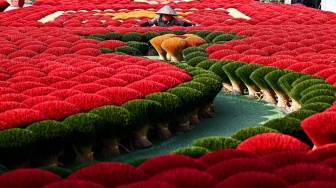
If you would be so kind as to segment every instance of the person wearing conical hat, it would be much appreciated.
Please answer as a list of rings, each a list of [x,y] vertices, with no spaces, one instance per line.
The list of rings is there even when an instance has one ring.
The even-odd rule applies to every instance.
[[[188,23],[190,22],[180,20],[174,17],[179,15],[168,5],[166,5],[160,9],[155,13],[159,15],[157,16],[151,20],[148,21],[139,25],[139,26],[143,27],[150,26],[156,26],[167,27],[175,25],[178,26],[198,26],[198,24]]]

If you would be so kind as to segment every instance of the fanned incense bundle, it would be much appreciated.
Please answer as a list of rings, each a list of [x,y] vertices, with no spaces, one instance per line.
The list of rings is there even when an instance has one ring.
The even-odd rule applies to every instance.
[[[164,34],[166,35],[159,36],[154,38],[150,40],[150,42],[158,53],[160,57],[159,59],[162,60],[166,60],[166,57],[167,53],[163,48],[162,50],[161,44],[167,39],[175,35],[176,34]]]
[[[162,49],[163,49],[170,55],[172,63],[173,62],[181,62],[183,58],[182,52],[183,50],[186,46],[187,42],[183,39],[179,37],[172,37],[164,41],[161,45]]]
[[[207,41],[200,37],[196,35],[192,34],[185,34],[182,36],[186,36],[188,38],[185,38],[186,42],[187,42],[187,46],[185,47],[190,47],[199,46],[203,44],[206,44],[207,42]]]

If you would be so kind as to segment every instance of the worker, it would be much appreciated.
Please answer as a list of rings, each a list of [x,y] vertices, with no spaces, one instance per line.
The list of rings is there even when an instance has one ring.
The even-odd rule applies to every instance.
[[[148,26],[158,26],[162,27],[177,26],[199,26],[199,24],[195,24],[175,18],[175,16],[179,16],[178,15],[168,4],[157,11],[157,12],[155,13],[159,15],[153,18],[153,19],[143,23],[137,26],[145,27]]]

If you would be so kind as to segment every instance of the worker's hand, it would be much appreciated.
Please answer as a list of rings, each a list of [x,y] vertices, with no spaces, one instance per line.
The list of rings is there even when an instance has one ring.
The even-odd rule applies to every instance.
[[[202,26],[199,24],[195,24],[192,26]]]

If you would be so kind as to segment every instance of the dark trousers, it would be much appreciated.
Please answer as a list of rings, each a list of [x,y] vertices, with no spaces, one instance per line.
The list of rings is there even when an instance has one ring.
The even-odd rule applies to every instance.
[[[309,7],[316,8],[318,8],[321,2],[321,0],[300,0],[297,2],[301,2],[300,3],[305,5]]]

